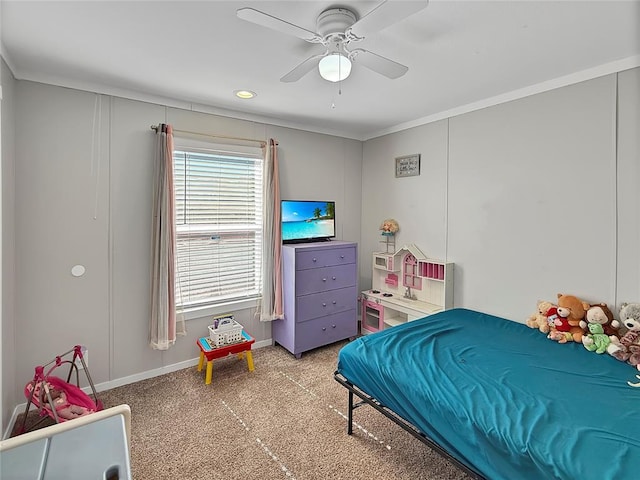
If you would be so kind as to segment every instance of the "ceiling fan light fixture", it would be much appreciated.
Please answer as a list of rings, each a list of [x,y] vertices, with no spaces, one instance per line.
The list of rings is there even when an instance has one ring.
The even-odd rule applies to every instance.
[[[322,78],[328,81],[335,82],[341,81],[345,79],[350,75],[352,63],[347,57],[339,53],[332,53],[322,58],[318,65],[319,72]]]

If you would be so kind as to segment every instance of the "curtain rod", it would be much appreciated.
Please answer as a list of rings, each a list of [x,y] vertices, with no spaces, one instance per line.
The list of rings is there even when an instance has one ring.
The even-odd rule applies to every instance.
[[[184,133],[194,135],[198,135],[213,138],[232,140],[245,141],[259,143],[263,148],[268,143],[262,140],[248,138],[228,136],[208,134],[190,131],[175,129],[172,130],[175,132]],[[158,125],[151,125],[151,130],[158,131]],[[278,145],[278,142],[275,143]]]

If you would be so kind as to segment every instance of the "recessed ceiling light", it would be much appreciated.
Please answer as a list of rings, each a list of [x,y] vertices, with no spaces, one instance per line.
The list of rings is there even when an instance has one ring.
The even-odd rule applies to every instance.
[[[245,99],[249,99],[253,98],[258,95],[255,92],[247,90],[238,90],[234,91],[234,93],[238,98]]]

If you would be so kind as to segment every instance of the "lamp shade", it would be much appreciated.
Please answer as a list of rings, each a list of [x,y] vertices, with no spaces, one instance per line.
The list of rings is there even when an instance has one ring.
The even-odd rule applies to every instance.
[[[322,58],[318,65],[320,75],[326,80],[333,82],[341,81],[347,78],[350,74],[352,64],[348,58],[341,54],[337,53],[333,53]]]

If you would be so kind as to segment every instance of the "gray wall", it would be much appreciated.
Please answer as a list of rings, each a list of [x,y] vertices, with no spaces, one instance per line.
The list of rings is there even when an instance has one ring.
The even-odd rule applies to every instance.
[[[152,351],[147,345],[148,290],[152,136],[149,125],[165,121],[180,129],[265,139],[272,136],[280,142],[282,198],[336,199],[339,238],[360,242],[360,286],[367,289],[371,280],[371,253],[380,249],[378,225],[383,218],[394,217],[401,223],[398,244],[416,242],[428,255],[455,262],[455,303],[522,321],[534,310],[536,301],[563,291],[614,306],[623,301],[640,301],[640,161],[640,94],[640,69],[630,70],[362,142],[23,81],[15,81],[2,64],[3,244],[2,392],[4,425],[14,405],[24,402],[21,391],[36,366],[80,342],[90,348],[90,369],[96,383],[111,385],[158,373],[194,359],[196,337],[206,333],[207,318],[188,321],[188,334],[167,352]],[[421,176],[395,179],[393,157],[415,153],[422,154]],[[270,338],[270,327],[253,319],[253,308],[236,312],[237,318],[261,340]],[[70,268],[79,262],[88,268],[84,277],[71,277]]]
[[[175,346],[164,353],[148,348],[150,212],[154,135],[149,125],[170,122],[176,129],[262,139],[273,137],[279,141],[282,198],[327,199],[336,200],[338,238],[359,241],[360,217],[362,142],[185,110],[19,80],[16,89],[16,230],[16,320],[15,347],[19,354],[9,406],[24,402],[22,387],[33,376],[33,368],[78,344],[89,347],[89,367],[94,383],[112,386],[166,371],[197,358],[196,338],[207,334],[207,317],[187,321],[187,337],[179,337]],[[256,321],[253,308],[236,311],[236,319],[262,343],[271,339],[270,324]],[[69,272],[76,263],[86,266],[86,275],[74,278]]]
[[[619,301],[640,302],[640,67],[620,73],[618,77],[618,151],[616,200],[617,204],[617,275],[615,279],[616,289]]]
[[[14,236],[15,226],[15,146],[14,142],[15,118],[15,80],[4,61],[0,59],[0,82],[2,86],[1,129],[1,170],[2,239],[2,283],[0,337],[1,347],[1,385],[0,410],[1,414],[0,435],[4,432],[5,428],[8,424],[12,410],[15,404],[15,368],[18,361],[15,346],[15,288],[14,284],[15,240]]]
[[[455,263],[454,305],[476,309],[523,321],[534,311],[538,299],[554,300],[559,292],[573,294],[592,302],[601,301],[617,307],[621,301],[640,302],[640,200],[637,186],[640,180],[638,135],[640,103],[640,68],[569,86],[367,141],[364,146],[363,175],[363,212],[361,252],[361,287],[371,286],[370,254],[377,249],[378,225],[383,218],[394,217],[400,222],[399,243],[416,243],[428,255]],[[421,152],[422,168],[420,177],[394,178],[393,157]]]

